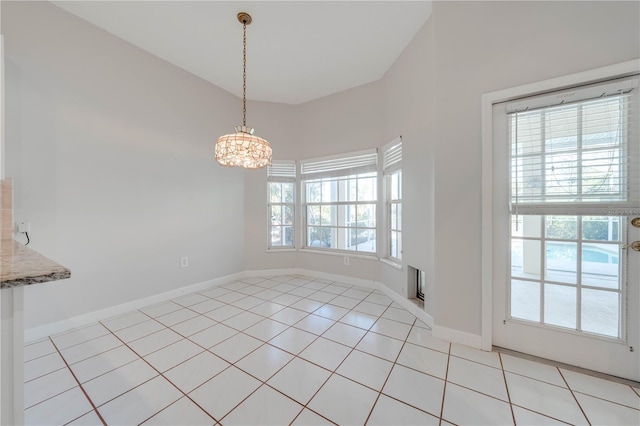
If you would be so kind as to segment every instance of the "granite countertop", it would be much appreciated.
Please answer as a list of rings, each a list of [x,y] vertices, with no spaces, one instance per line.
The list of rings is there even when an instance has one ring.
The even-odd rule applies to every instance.
[[[14,240],[3,240],[0,244],[0,289],[23,286],[64,279],[70,278],[71,274],[70,270],[35,251]]]

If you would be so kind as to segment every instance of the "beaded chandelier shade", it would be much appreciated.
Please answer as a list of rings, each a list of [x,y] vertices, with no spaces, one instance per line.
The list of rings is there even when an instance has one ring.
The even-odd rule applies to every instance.
[[[257,136],[253,135],[254,130],[246,125],[246,28],[252,21],[251,15],[241,11],[237,16],[239,22],[243,24],[243,125],[235,127],[235,133],[221,136],[217,141],[215,147],[215,157],[218,163],[224,166],[237,166],[250,169],[255,169],[264,167],[271,164],[272,154],[272,149],[267,141]]]

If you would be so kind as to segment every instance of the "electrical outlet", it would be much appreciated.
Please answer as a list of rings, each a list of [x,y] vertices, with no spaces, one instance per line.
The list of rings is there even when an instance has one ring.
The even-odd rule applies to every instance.
[[[349,266],[350,264],[350,258],[346,256],[344,258],[344,264],[345,266]]]
[[[26,221],[27,222],[21,221],[23,222],[19,222],[17,227],[19,233],[26,233],[30,232],[30,222]]]
[[[188,257],[182,257],[180,260],[180,264],[181,268],[185,268],[189,266],[189,261]]]

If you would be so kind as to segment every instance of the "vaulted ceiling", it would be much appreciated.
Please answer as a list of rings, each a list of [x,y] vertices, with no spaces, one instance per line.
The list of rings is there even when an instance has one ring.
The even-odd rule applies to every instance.
[[[242,25],[235,19],[238,12],[245,11],[252,15],[253,22],[247,29],[247,80],[247,97],[252,100],[299,104],[380,79],[431,15],[431,1],[133,1],[53,1],[54,4],[107,31],[238,96],[242,95]]]

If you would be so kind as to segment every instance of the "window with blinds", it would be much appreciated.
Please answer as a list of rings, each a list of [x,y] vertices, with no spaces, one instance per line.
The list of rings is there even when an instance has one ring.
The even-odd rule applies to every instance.
[[[293,248],[295,243],[295,208],[296,166],[295,162],[273,161],[273,163],[267,167],[268,203],[268,246],[271,249],[284,248]]]
[[[402,141],[399,139],[393,142],[383,151],[383,168],[386,202],[387,232],[388,239],[387,244],[387,251],[386,255],[393,261],[400,262],[402,258]]]
[[[377,150],[370,150],[356,153],[301,161],[301,174],[304,199],[303,209],[305,225],[305,247],[322,250],[339,250],[373,254],[377,252],[376,243],[377,163]]]
[[[626,220],[623,216],[640,214],[640,145],[638,135],[638,78],[629,78],[531,98],[507,104],[507,115],[510,163],[510,262],[511,276],[509,314],[511,318],[614,338],[621,338],[625,295],[623,259],[620,250]]]
[[[630,79],[518,102],[507,105],[511,158],[511,211],[523,214],[530,213],[577,214],[600,214],[613,215],[639,206],[640,198],[639,176],[636,167],[629,167],[630,163],[638,164],[638,110],[632,106],[637,93],[637,79]]]

